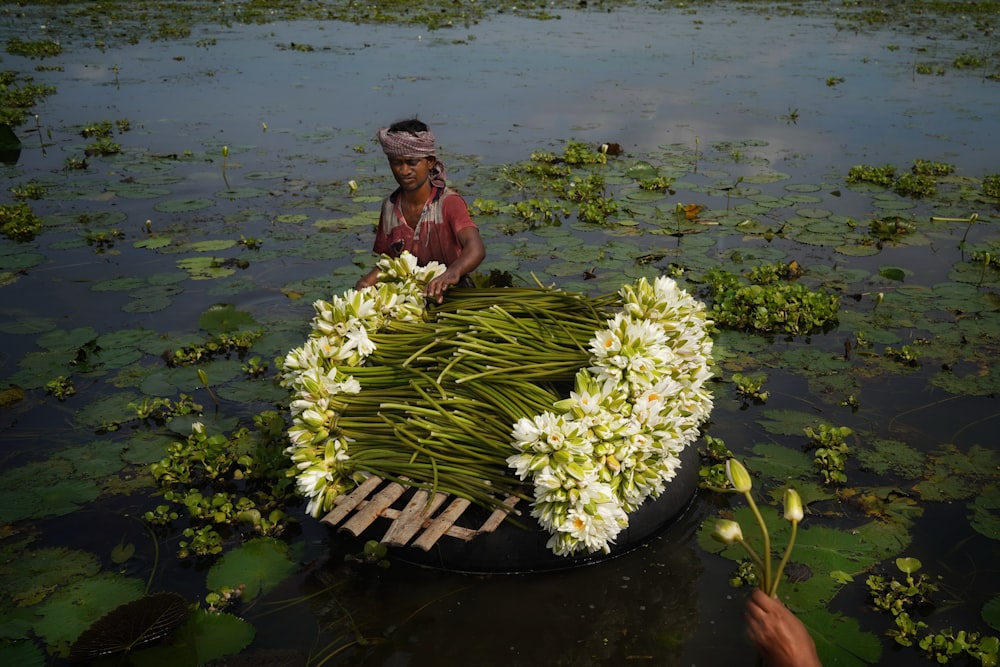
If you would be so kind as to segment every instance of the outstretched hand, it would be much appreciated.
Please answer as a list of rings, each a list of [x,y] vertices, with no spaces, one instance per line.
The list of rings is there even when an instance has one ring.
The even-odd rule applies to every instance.
[[[429,281],[425,287],[424,294],[427,298],[435,299],[437,303],[442,303],[446,291],[459,282],[461,275],[457,275],[457,271],[449,268],[441,274]]]
[[[804,625],[779,599],[771,597],[757,588],[746,602],[745,616],[747,625],[747,635],[756,646],[767,667],[822,667],[816,651],[815,644]]]

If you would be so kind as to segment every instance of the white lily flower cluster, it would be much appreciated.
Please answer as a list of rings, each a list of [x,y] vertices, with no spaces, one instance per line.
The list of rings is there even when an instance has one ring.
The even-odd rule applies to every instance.
[[[303,345],[290,351],[281,362],[281,383],[292,390],[291,411],[293,424],[288,433],[291,445],[284,451],[293,461],[298,491],[308,498],[307,512],[315,518],[332,508],[334,499],[357,484],[348,465],[350,440],[338,431],[336,424],[338,412],[346,402],[345,396],[361,392],[360,382],[339,369],[361,366],[376,348],[368,335],[381,330],[390,320],[411,321],[422,317],[425,305],[423,290],[427,282],[447,268],[436,261],[420,268],[414,256],[405,252],[398,258],[384,257],[377,263],[381,271],[379,284],[359,290],[351,289],[329,301],[317,300],[313,305],[316,312],[309,337]]]
[[[534,485],[533,515],[552,535],[547,545],[556,555],[570,556],[582,551],[607,553],[629,517],[647,498],[659,496],[677,473],[680,452],[698,437],[700,426],[710,414],[713,399],[705,383],[711,378],[711,345],[704,306],[666,277],[659,277],[651,284],[644,278],[619,290],[624,309],[590,340],[591,367],[578,371],[570,398],[555,404],[555,410],[517,421],[511,434],[517,453],[506,460],[520,480],[531,478]]]

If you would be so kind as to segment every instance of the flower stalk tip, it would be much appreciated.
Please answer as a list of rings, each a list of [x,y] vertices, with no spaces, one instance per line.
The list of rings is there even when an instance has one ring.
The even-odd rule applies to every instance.
[[[723,544],[730,545],[743,542],[743,536],[741,527],[739,523],[732,520],[720,519],[716,524],[712,533],[712,537]]]
[[[801,498],[795,489],[789,488],[785,491],[784,498],[784,516],[786,520],[796,523],[802,521],[804,514]]]
[[[801,498],[795,489],[787,488],[784,495],[784,517],[792,523],[791,537],[767,590],[770,596],[776,596],[783,572],[792,551],[797,534],[797,527],[804,514]]]
[[[746,468],[736,459],[729,459],[726,463],[726,474],[729,481],[733,488],[740,493],[747,494],[752,488],[752,480]]]

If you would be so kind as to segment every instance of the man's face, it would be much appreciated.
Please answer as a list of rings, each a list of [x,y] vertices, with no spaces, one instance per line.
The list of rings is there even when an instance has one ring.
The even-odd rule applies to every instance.
[[[436,160],[433,156],[420,158],[405,157],[401,158],[388,158],[390,168],[396,181],[404,191],[414,191],[420,189],[427,182],[430,171]]]

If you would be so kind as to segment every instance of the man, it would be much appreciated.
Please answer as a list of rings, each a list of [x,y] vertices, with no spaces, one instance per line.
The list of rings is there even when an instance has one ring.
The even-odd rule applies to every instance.
[[[472,285],[467,276],[485,259],[485,248],[477,226],[471,219],[465,201],[445,183],[445,166],[437,159],[434,135],[424,123],[416,119],[395,122],[388,128],[379,129],[375,136],[387,157],[390,169],[399,187],[383,201],[373,252],[397,257],[405,250],[413,254],[422,266],[434,260],[445,265],[446,271],[429,282],[425,289],[425,296],[441,302],[448,288],[461,283]],[[357,282],[355,288],[360,289],[377,283],[380,270],[376,267]]]

